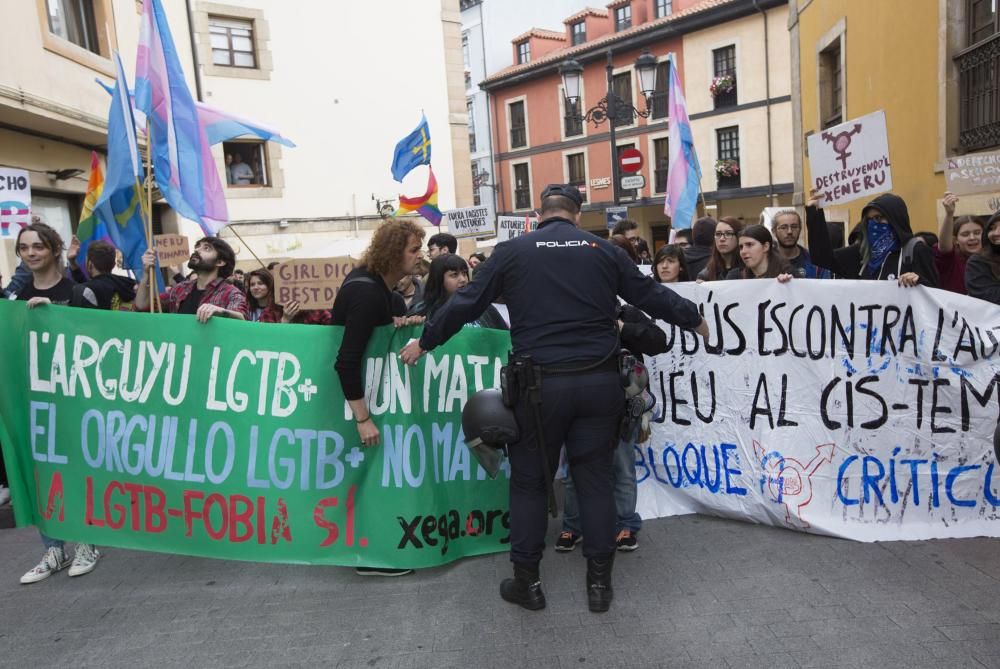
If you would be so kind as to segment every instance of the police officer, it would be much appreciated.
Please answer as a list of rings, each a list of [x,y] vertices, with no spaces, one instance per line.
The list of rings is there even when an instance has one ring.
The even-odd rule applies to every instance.
[[[530,367],[533,381],[521,384],[521,395],[513,408],[521,432],[519,441],[509,447],[511,547],[514,577],[501,582],[501,598],[533,611],[545,607],[538,569],[545,543],[547,494],[552,511],[551,479],[563,444],[567,447],[570,470],[578,492],[587,569],[588,606],[592,612],[607,611],[612,598],[611,575],[616,546],[614,534],[616,515],[613,493],[612,462],[625,400],[618,367],[619,339],[617,330],[618,296],[654,316],[708,337],[708,329],[695,304],[640,273],[625,253],[608,242],[578,228],[582,200],[576,187],[552,184],[542,193],[541,220],[534,232],[497,245],[489,259],[478,267],[473,281],[459,291],[426,323],[421,339],[410,342],[400,354],[405,363],[413,364],[426,352],[442,344],[502,295],[509,309],[513,351],[508,367]]]

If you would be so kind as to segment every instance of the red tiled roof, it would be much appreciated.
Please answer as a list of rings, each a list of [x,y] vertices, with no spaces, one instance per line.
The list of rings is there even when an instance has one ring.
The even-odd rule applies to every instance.
[[[605,6],[610,10],[617,8],[631,2],[631,0],[614,0]]]
[[[482,83],[487,84],[506,78],[514,74],[531,71],[543,65],[562,60],[570,56],[656,29],[677,20],[718,7],[734,3],[739,0],[705,0],[679,12],[638,25],[620,32],[612,33],[582,44],[566,48],[556,50],[527,63],[512,65],[489,76]],[[522,40],[531,35],[531,30],[513,41]]]
[[[548,39],[560,41],[563,41],[567,38],[565,32],[558,31],[554,31],[532,28],[531,30],[516,37],[511,42],[515,44],[523,41],[532,37],[543,39]]]
[[[567,18],[563,23],[565,24],[574,23],[589,15],[595,16],[601,18],[607,18],[609,14],[607,10],[603,9],[597,9],[588,7]]]

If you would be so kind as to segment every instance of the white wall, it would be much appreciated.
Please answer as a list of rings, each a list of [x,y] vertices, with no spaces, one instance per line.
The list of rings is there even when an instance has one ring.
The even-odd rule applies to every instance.
[[[277,0],[240,0],[239,5],[262,10],[269,27],[273,68],[269,81],[203,76],[205,102],[276,127],[299,146],[280,151],[285,190],[280,198],[228,199],[230,217],[233,221],[291,218],[316,218],[354,216],[376,214],[372,196],[422,195],[426,186],[426,170],[415,170],[401,186],[392,179],[390,168],[395,144],[419,123],[422,109],[429,121],[433,143],[433,168],[439,184],[439,205],[443,210],[455,205],[454,177],[443,42],[441,0],[379,0],[377,11],[371,3],[290,3]]]

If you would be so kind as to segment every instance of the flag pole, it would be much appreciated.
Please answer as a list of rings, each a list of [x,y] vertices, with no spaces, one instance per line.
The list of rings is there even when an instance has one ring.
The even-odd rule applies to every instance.
[[[155,241],[152,234],[152,219],[151,204],[153,175],[151,169],[152,133],[152,124],[147,121],[147,150],[145,158],[145,198],[142,198],[140,189],[140,196],[144,222],[144,230],[148,249],[152,249],[155,253]],[[155,277],[156,269],[155,265],[149,268],[150,313],[160,313],[159,299]],[[137,177],[135,185],[139,186]]]
[[[234,235],[238,238],[245,248],[249,251],[256,261],[260,264],[262,269],[267,269],[265,264],[261,260],[254,252],[253,250],[245,241],[236,230],[235,226],[230,225],[229,228]]]

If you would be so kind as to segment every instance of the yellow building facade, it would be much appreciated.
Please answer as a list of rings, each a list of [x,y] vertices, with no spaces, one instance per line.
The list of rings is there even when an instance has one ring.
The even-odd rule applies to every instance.
[[[947,158],[973,151],[996,150],[1000,144],[999,119],[975,117],[962,101],[963,94],[984,94],[963,86],[962,77],[969,77],[969,58],[984,58],[983,48],[995,50],[997,18],[993,9],[991,30],[980,10],[991,5],[971,0],[792,0],[789,5],[789,25],[792,54],[795,160],[795,201],[800,204],[811,183],[806,146],[808,136],[838,123],[881,110],[885,111],[894,191],[907,202],[913,229],[936,232],[943,213],[940,203],[946,184],[944,172]],[[986,214],[997,209],[997,193],[963,195],[957,213]],[[827,210],[827,220],[844,222],[847,229],[859,220],[866,198]]]

